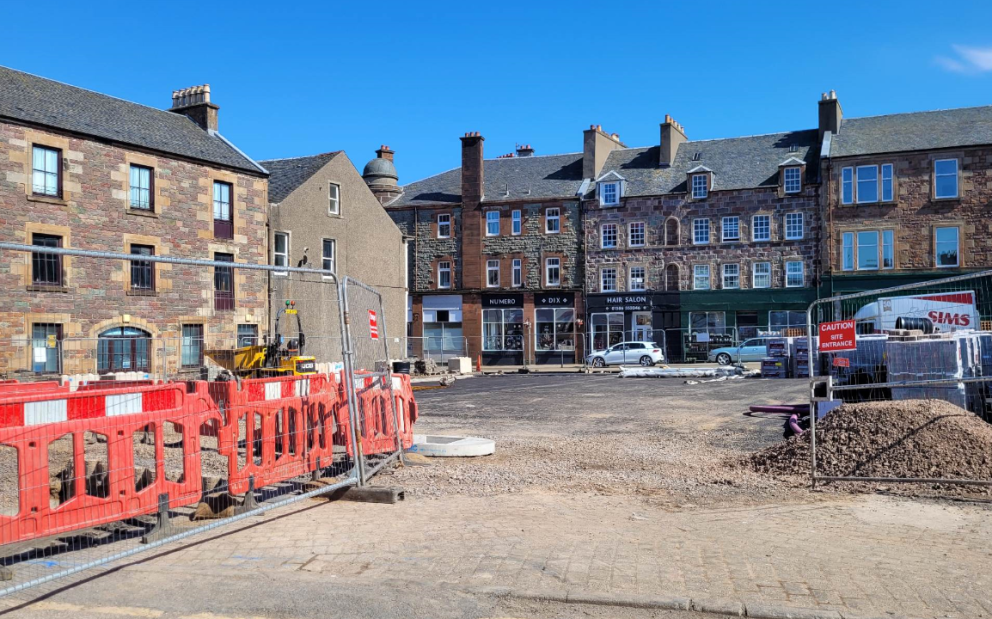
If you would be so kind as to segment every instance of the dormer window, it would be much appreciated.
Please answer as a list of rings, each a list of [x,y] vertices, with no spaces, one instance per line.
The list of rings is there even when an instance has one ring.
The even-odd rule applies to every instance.
[[[708,194],[708,175],[704,173],[702,174],[695,174],[691,176],[692,199],[705,199]]]
[[[606,206],[613,206],[619,204],[619,182],[605,182],[600,184],[600,197],[601,205]]]
[[[783,179],[785,193],[789,194],[794,193],[798,193],[802,190],[801,173],[801,167],[787,167],[783,169],[784,178]]]

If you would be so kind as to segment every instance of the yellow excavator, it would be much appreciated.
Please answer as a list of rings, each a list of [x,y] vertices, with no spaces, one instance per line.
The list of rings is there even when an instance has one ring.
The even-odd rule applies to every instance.
[[[305,338],[300,317],[294,301],[287,300],[284,307],[276,314],[272,335],[266,342],[237,348],[233,350],[209,350],[205,353],[217,363],[239,377],[250,378],[262,378],[278,376],[302,376],[316,373],[316,357],[304,355]],[[297,338],[285,340],[279,332],[280,318],[284,315],[296,315],[297,327]]]

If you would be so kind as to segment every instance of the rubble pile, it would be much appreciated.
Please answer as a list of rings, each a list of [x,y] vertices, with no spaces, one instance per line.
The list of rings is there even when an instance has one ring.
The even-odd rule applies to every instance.
[[[966,410],[942,400],[902,400],[841,405],[816,424],[817,472],[822,475],[836,476],[967,479],[992,480],[992,426]],[[750,455],[744,459],[744,464],[759,472],[777,476],[810,475],[810,432],[806,433]]]

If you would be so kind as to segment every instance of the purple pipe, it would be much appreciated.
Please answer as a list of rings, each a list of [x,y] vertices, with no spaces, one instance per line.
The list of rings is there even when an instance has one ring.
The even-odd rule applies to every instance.
[[[792,414],[789,418],[788,422],[791,429],[797,436],[803,434],[803,429],[799,426],[798,421],[798,414]]]
[[[749,411],[757,413],[778,413],[793,414],[791,413],[805,414],[809,413],[809,404],[796,404],[794,405],[753,405],[749,407]]]

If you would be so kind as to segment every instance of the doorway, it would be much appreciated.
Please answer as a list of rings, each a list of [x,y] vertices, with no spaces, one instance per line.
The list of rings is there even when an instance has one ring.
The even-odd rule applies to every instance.
[[[632,341],[645,341],[650,342],[654,341],[653,337],[652,316],[651,312],[634,312],[632,318]]]

